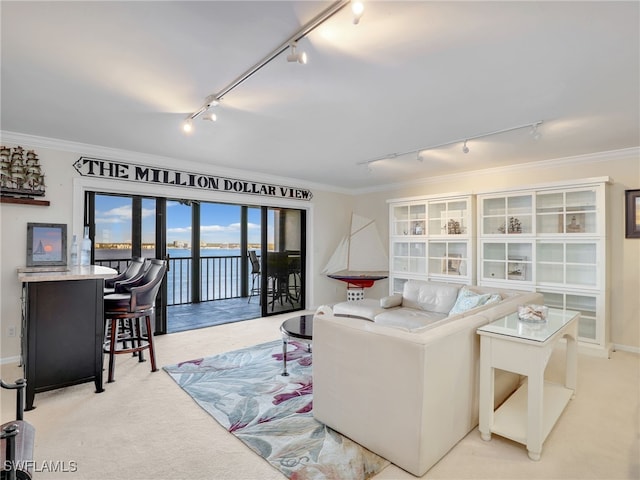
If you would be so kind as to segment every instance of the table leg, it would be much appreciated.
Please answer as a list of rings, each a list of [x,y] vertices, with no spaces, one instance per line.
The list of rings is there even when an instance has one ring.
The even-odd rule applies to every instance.
[[[491,339],[481,336],[480,371],[479,412],[479,429],[482,439],[486,441],[491,440],[491,427],[493,423],[494,400],[494,370],[490,365],[490,346]]]
[[[289,374],[287,371],[287,358],[286,358],[288,342],[288,336],[283,334],[283,371],[282,376],[289,376]]]
[[[566,361],[565,384],[566,387],[573,390],[572,399],[575,398],[577,387],[577,343],[576,339],[577,335],[577,322],[575,322],[576,326],[574,332],[569,335],[565,335],[566,341]]]
[[[543,408],[544,382],[544,370],[537,369],[529,373],[528,380],[528,397],[527,430],[527,445],[528,455],[530,459],[536,461],[540,460],[542,448]]]

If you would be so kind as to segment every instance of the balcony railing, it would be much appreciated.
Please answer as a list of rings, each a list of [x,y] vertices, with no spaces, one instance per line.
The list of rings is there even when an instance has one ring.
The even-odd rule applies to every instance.
[[[241,297],[242,289],[241,256],[202,256],[200,260],[200,301],[207,301],[228,299]],[[198,287],[193,285],[192,278],[193,257],[176,257],[169,259],[167,277],[167,306],[192,303],[192,289]],[[95,260],[95,264],[113,268],[121,272],[126,269],[130,259]],[[251,285],[250,280],[252,275],[248,274],[247,285]]]

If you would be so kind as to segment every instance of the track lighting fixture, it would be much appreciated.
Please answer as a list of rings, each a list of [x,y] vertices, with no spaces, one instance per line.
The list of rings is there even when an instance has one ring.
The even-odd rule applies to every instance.
[[[439,144],[421,148],[418,150],[413,150],[402,152],[396,152],[369,160],[358,162],[357,165],[365,165],[368,167],[372,164],[384,160],[390,160],[410,154],[417,153],[419,161],[423,161],[421,155],[425,151],[437,149],[442,147],[460,143],[463,143],[462,151],[465,155],[470,152],[467,142],[473,140],[486,137],[526,128],[531,128],[530,132],[535,140],[541,139],[541,135],[537,128],[544,122],[541,120],[532,123],[511,127],[495,131],[472,136]]]
[[[307,57],[306,52],[302,51],[303,52],[297,52],[297,42],[292,42],[290,45],[290,49],[291,53],[287,57],[287,62],[296,62],[302,64],[307,64]]]
[[[290,50],[286,60],[290,62],[307,63],[307,57],[305,52],[296,53],[297,42],[305,37],[348,5],[352,4],[353,18],[353,23],[357,25],[364,10],[363,6],[361,1],[337,0],[301,27],[283,43],[277,47],[262,59],[215,94],[207,97],[203,106],[197,111],[189,115],[183,124],[183,129],[187,134],[193,130],[193,120],[201,115],[205,120],[215,121],[216,117],[213,112],[208,112],[211,107],[216,106],[223,97],[241,84],[285,51]]]
[[[357,25],[359,22],[361,17],[362,17],[364,10],[364,6],[363,2],[359,1],[355,1],[351,0],[351,5],[353,16],[353,24]]]

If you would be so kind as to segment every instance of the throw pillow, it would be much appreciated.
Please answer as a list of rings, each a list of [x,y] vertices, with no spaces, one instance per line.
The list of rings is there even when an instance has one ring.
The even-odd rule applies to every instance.
[[[394,294],[389,296],[381,298],[380,301],[380,306],[383,308],[389,308],[399,306],[401,306],[403,298],[401,294]]]
[[[455,304],[449,313],[450,316],[456,314],[464,312],[484,304],[489,300],[491,294],[478,294],[463,286],[460,290]]]
[[[502,301],[502,297],[501,295],[496,293],[497,294],[491,294],[489,298],[484,304],[484,305],[488,304],[495,303]]]

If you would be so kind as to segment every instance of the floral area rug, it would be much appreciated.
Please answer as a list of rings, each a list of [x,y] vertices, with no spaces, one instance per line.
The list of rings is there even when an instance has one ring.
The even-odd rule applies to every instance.
[[[306,345],[290,341],[287,356],[288,376],[282,376],[282,341],[275,341],[210,357],[191,360],[163,368],[199,405],[223,426],[287,477],[296,480],[316,479],[349,480],[368,479],[386,467],[389,462],[315,420],[312,414],[312,354],[307,351]]]

